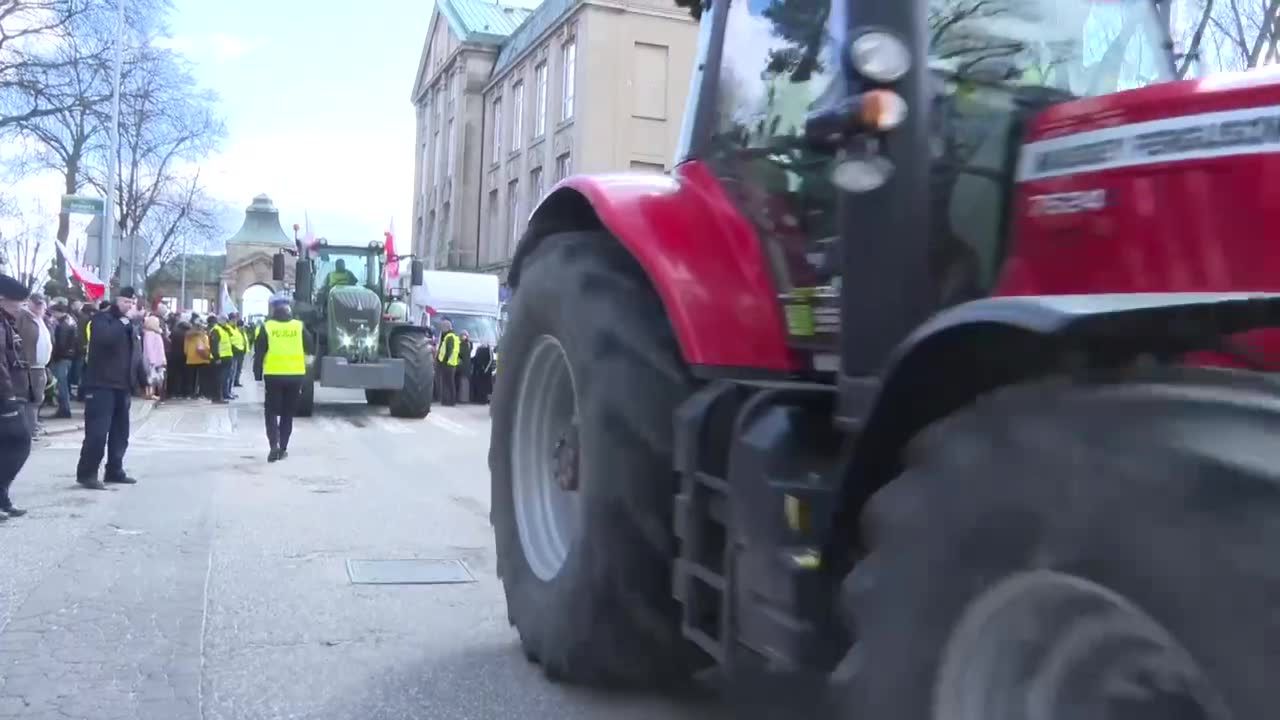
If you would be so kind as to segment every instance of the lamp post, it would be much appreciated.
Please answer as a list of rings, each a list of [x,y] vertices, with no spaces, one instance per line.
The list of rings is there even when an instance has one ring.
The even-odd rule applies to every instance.
[[[181,276],[180,285],[179,312],[183,311],[186,307],[186,286],[187,264],[187,239],[184,233],[183,238],[181,256]]]
[[[115,269],[115,261],[113,245],[116,221],[114,216],[116,184],[119,159],[120,92],[123,58],[123,47],[125,24],[125,0],[117,0],[117,20],[112,81],[112,99],[109,132],[109,161],[106,182],[106,196],[104,204],[104,224],[101,240],[101,261],[105,268],[103,281],[109,290],[111,279]]]

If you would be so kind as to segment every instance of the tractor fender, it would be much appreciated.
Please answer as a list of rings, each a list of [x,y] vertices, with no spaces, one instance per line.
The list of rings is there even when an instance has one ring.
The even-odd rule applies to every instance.
[[[403,333],[428,334],[427,328],[411,323],[401,323],[385,323],[386,327],[385,331],[386,343],[388,347],[393,337]]]
[[[696,160],[678,165],[670,176],[651,174],[574,175],[560,182],[534,210],[512,260],[507,283],[517,291],[521,268],[546,237],[561,232],[605,230],[625,248],[644,271],[663,304],[685,359],[691,366],[787,373],[799,368],[798,358],[787,346],[785,328],[772,277],[754,229],[727,196],[710,170]]]
[[[995,297],[965,303],[939,313],[917,329],[894,352],[863,421],[856,454],[858,466],[870,472],[876,484],[887,482],[900,464],[904,448],[919,431],[992,390],[1057,372],[1094,367],[1117,367],[1144,355],[1172,358],[1214,346],[1225,336],[1261,327],[1280,325],[1280,294],[1254,293],[1152,293],[1049,296]],[[843,416],[858,415],[855,408],[842,408]],[[858,491],[873,492],[877,487],[862,487]]]

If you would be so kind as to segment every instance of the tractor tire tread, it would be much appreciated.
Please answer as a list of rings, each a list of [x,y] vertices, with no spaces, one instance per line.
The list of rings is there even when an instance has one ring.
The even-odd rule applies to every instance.
[[[1046,569],[1078,575],[1125,595],[1167,628],[1198,662],[1237,717],[1260,717],[1280,701],[1267,648],[1280,646],[1280,626],[1264,621],[1280,598],[1280,465],[1280,385],[1255,373],[1197,368],[1133,368],[1085,381],[1064,376],[1000,389],[922,431],[907,448],[904,473],[871,496],[862,514],[863,544],[868,553],[844,580],[840,600],[842,614],[856,639],[852,653],[875,660],[864,664],[851,659],[831,678],[833,710],[851,717],[933,718],[930,693],[944,645],[964,609],[985,586],[1017,572]]]
[[[504,370],[499,376],[492,403],[494,421],[490,455],[499,570],[506,587],[508,607],[528,657],[540,662],[547,677],[581,684],[634,687],[683,685],[703,660],[680,635],[678,606],[671,593],[671,568],[676,549],[672,525],[676,484],[671,458],[674,408],[694,388],[661,302],[636,263],[614,239],[600,232],[572,232],[549,236],[526,264],[515,296],[504,344]],[[520,378],[519,349],[543,333],[561,339],[574,375],[582,422],[584,456],[600,452],[599,466],[583,461],[584,541],[575,546],[559,576],[547,584],[533,576],[523,556],[513,510],[510,441],[516,387]]]
[[[405,363],[404,383],[402,389],[388,392],[387,404],[392,417],[418,419],[424,418],[430,413],[434,389],[434,365],[427,336],[423,333],[413,332],[399,332],[391,336],[389,344],[391,357],[403,359]]]

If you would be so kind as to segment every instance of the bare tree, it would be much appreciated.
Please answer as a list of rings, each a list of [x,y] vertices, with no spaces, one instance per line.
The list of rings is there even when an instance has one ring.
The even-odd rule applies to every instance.
[[[62,92],[63,70],[68,59],[65,55],[51,51],[50,45],[59,38],[83,30],[84,22],[104,8],[104,4],[89,0],[0,0],[0,131],[18,124],[68,111],[77,101],[77,97]],[[101,53],[105,48],[96,45],[91,52]]]
[[[1255,67],[1276,56],[1277,24],[1280,14],[1280,0],[1189,0],[1186,4],[1195,12],[1197,20],[1178,69],[1184,75],[1190,67],[1190,61],[1199,58],[1211,70],[1239,70]]]
[[[8,205],[2,209],[5,221],[11,231],[0,236],[0,253],[4,256],[7,272],[22,282],[30,289],[34,289],[42,279],[42,267],[48,259],[48,214],[39,202],[28,208],[19,208],[15,205]]]
[[[40,36],[42,65],[38,76],[30,86],[9,87],[10,95],[17,98],[26,93],[25,105],[45,103],[41,111],[11,117],[10,129],[26,142],[30,152],[19,159],[11,169],[17,174],[52,170],[62,176],[64,194],[77,194],[88,180],[88,168],[94,164],[102,164],[108,135],[112,48],[117,32],[114,4],[97,0],[66,0],[80,9],[57,25],[48,25]],[[126,37],[148,37],[162,30],[160,22],[167,7],[167,0],[131,0],[126,21]],[[57,252],[53,274],[55,284],[66,282],[65,258]],[[65,244],[69,235],[69,215],[61,212],[56,237]],[[39,4],[53,5],[64,0],[20,0],[27,5]],[[1,5],[18,0],[0,0]]]
[[[143,273],[148,276],[182,252],[203,252],[212,248],[224,236],[226,211],[222,204],[209,197],[202,187],[198,172],[189,179],[178,179],[151,209],[146,225],[149,254],[143,261]]]
[[[198,173],[189,169],[215,151],[225,135],[225,127],[215,111],[216,96],[198,89],[186,61],[173,51],[146,46],[138,49],[122,82],[120,144],[116,198],[118,225],[122,238],[137,237],[150,247],[142,269],[149,270],[171,251],[174,239],[188,233],[200,234],[217,221],[217,207],[202,189]],[[95,167],[89,179],[101,191],[105,186],[105,173]]]

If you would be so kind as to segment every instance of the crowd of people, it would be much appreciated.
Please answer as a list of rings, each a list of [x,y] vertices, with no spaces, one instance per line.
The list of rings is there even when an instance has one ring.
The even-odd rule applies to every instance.
[[[26,514],[13,504],[9,489],[30,454],[33,438],[45,432],[41,408],[52,408],[52,418],[72,418],[72,402],[83,403],[85,435],[76,474],[77,483],[90,489],[103,489],[108,484],[135,484],[122,465],[129,438],[129,411],[132,399],[139,397],[157,401],[176,399],[202,399],[222,404],[236,398],[245,359],[260,326],[245,323],[237,314],[213,315],[174,312],[162,305],[149,311],[133,288],[121,288],[114,299],[92,302],[47,297],[30,291],[16,279],[0,274],[0,522]]]

